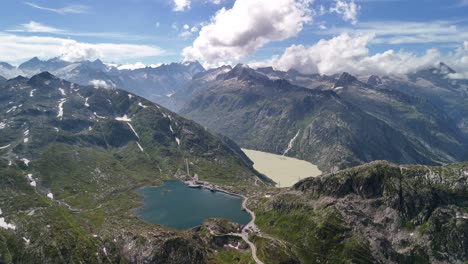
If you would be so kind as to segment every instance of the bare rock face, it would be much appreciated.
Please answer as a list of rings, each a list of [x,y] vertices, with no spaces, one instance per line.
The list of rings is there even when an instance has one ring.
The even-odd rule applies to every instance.
[[[342,73],[337,81],[334,86],[334,88],[340,87],[344,87],[352,84],[352,83],[357,81],[357,78],[354,76],[346,72],[345,72],[343,73]]]
[[[414,166],[401,166],[385,162],[375,162],[368,164],[315,178],[306,179],[298,183],[289,190],[279,195],[265,205],[259,207],[263,208],[258,216],[259,222],[266,224],[259,226],[288,240],[288,226],[282,224],[286,220],[281,215],[288,213],[298,218],[307,219],[294,231],[304,236],[295,243],[302,260],[327,261],[336,257],[345,261],[364,263],[462,263],[468,259],[467,243],[468,227],[468,184],[468,163],[456,164],[440,167]],[[328,235],[316,242],[326,245],[333,242],[333,247],[321,252],[322,256],[316,257],[313,253],[322,250],[313,240],[323,231],[324,226]],[[341,253],[352,245],[353,249],[351,254]]]
[[[382,82],[382,81],[380,77],[375,75],[372,75],[368,78],[367,83],[367,84],[373,86],[377,86],[383,83]]]
[[[463,81],[453,81],[446,76],[453,71],[443,65],[433,69],[427,69],[405,77],[397,76],[354,76],[346,72],[336,76],[322,76],[315,74],[304,74],[294,71],[282,72],[267,68],[254,69],[238,64],[234,69],[222,68],[210,71],[209,77],[203,78],[203,74],[191,81],[172,97],[181,114],[194,120],[214,131],[229,137],[244,147],[281,154],[288,148],[287,155],[307,160],[318,165],[322,171],[334,171],[376,160],[387,160],[398,163],[436,165],[466,160],[468,156],[468,139],[466,97],[463,87],[468,87]]]
[[[287,155],[307,160],[318,165],[322,171],[332,171],[376,160],[387,160],[399,163],[422,164],[435,164],[463,159],[466,154],[466,142],[452,119],[430,102],[398,91],[376,88],[362,82],[346,72],[330,83],[331,89],[309,89],[296,86],[283,79],[270,79],[275,72],[264,68],[255,70],[239,64],[233,69],[225,73],[220,73],[216,79],[192,81],[189,91],[195,91],[181,110],[181,114],[198,122],[214,131],[229,137],[244,147],[281,154],[288,148]],[[310,76],[317,82],[325,81],[315,76]],[[175,94],[174,98],[188,99],[181,95]],[[447,137],[434,137],[436,132]],[[415,107],[405,106],[411,104]]]

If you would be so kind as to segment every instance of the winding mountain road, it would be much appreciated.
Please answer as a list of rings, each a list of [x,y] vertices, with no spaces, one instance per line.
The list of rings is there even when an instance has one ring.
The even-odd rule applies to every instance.
[[[254,212],[247,207],[248,197],[240,194],[227,191],[216,186],[214,187],[210,187],[211,190],[214,190],[243,198],[242,207],[246,212],[250,214],[251,218],[250,222],[242,229],[241,233],[228,233],[227,235],[235,236],[240,237],[248,244],[251,249],[252,257],[257,264],[264,264],[257,256],[257,249],[254,243],[249,240],[249,234],[248,230],[250,229],[255,231],[259,231],[255,224],[256,216]],[[205,188],[210,185],[208,182],[202,182],[198,181],[198,175],[196,180],[194,175],[192,181],[184,182],[189,186],[195,188]],[[187,172],[189,175],[188,167],[187,165]]]
[[[255,220],[256,218],[255,213],[248,208],[247,209],[247,204],[248,198],[242,195],[240,196],[244,198],[243,199],[242,208],[251,215],[251,220],[248,224],[244,226],[241,233],[230,233],[230,235],[232,235],[240,237],[248,244],[251,249],[252,257],[257,264],[264,264],[257,256],[257,249],[254,243],[249,240],[249,234],[247,230],[252,229],[256,230],[257,228],[255,224]]]

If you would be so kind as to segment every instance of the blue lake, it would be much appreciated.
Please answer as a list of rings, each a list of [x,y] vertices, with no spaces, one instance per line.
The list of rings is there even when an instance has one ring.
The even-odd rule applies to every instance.
[[[161,187],[143,187],[137,191],[144,196],[143,202],[144,207],[137,211],[137,216],[141,219],[150,223],[164,225],[176,229],[185,229],[194,227],[200,225],[206,218],[224,218],[243,225],[247,224],[250,220],[250,215],[241,209],[242,198],[235,196],[219,192],[213,192],[203,189],[190,188],[181,182],[172,180],[164,182]]]

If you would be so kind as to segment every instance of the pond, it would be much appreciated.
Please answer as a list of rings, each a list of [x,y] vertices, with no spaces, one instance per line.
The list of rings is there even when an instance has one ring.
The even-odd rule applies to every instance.
[[[244,225],[250,221],[250,215],[241,209],[242,198],[220,192],[213,192],[209,190],[192,188],[179,181],[172,180],[164,182],[161,187],[143,187],[137,191],[144,196],[143,201],[144,207],[137,211],[137,216],[141,219],[147,222],[167,226],[176,229],[186,229],[201,225],[204,220],[208,218],[223,218]]]

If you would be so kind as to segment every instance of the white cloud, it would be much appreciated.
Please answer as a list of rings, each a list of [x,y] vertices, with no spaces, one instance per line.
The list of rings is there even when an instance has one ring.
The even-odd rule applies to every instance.
[[[185,10],[190,8],[191,0],[173,0],[174,2],[174,11],[185,11]]]
[[[141,62],[137,62],[133,64],[126,64],[115,66],[118,70],[134,70],[148,67],[152,68],[156,68],[162,65],[160,64],[155,64],[145,65],[145,64]]]
[[[181,32],[178,36],[182,38],[188,38],[193,35],[192,34],[190,31],[184,31],[182,32]]]
[[[18,27],[15,29],[11,30],[7,30],[7,31],[12,32],[18,32],[47,33],[64,33],[67,31],[53,27],[47,26],[43,24],[34,21],[30,21],[29,23],[22,24]]]
[[[89,7],[84,5],[68,5],[64,7],[58,8],[52,8],[46,7],[33,3],[29,2],[25,2],[25,4],[37,9],[48,11],[63,15],[66,14],[81,14],[89,12]]]
[[[468,28],[465,26],[458,23],[458,21],[442,20],[437,21],[415,22],[403,21],[388,21],[366,22],[359,23],[356,27],[351,28],[347,27],[339,28],[329,28],[328,30],[315,32],[315,33],[335,36],[344,32],[348,33],[359,34],[374,34],[377,36],[371,42],[375,44],[391,44],[395,45],[413,43],[461,43],[468,39]]]
[[[307,47],[302,45],[293,45],[287,48],[282,55],[275,55],[270,60],[249,63],[250,67],[259,67],[272,66],[277,69],[286,71],[292,68],[304,73],[316,73],[329,75],[344,72],[348,72],[352,74],[373,74],[384,75],[395,74],[397,75],[411,73],[421,69],[437,65],[440,62],[444,62],[450,67],[454,69],[457,73],[453,74],[449,74],[449,78],[456,79],[468,79],[468,41],[464,41],[463,43],[447,54],[442,54],[438,49],[428,49],[424,54],[420,55],[403,50],[397,51],[391,49],[381,53],[369,54],[368,45],[373,42],[376,36],[372,34],[359,34],[351,35],[345,33],[327,40],[323,39],[319,41],[315,44]]]
[[[133,64],[128,64],[120,65],[116,68],[119,70],[132,70],[144,68],[147,66],[143,63],[141,62],[137,62]]]
[[[459,0],[458,3],[451,7],[464,7],[468,6],[468,0]]]
[[[99,58],[103,60],[120,62],[125,60],[159,56],[164,54],[164,51],[157,47],[144,45],[105,43],[95,43],[95,44],[79,42],[75,40],[55,37],[24,36],[20,36],[12,34],[6,34],[0,33],[0,54],[2,54],[2,60],[13,63],[22,61],[30,58],[36,56],[43,58],[48,58],[60,56],[65,60],[74,61]]]
[[[326,14],[326,11],[324,6],[322,5],[320,5],[319,8],[318,13],[319,15],[323,15]]]
[[[307,73],[333,74],[340,73],[345,71],[354,74],[403,74],[415,71],[419,69],[433,65],[443,59],[438,51],[433,49],[427,50],[424,55],[418,56],[410,52],[389,50],[373,55],[369,55],[368,45],[375,36],[369,34],[352,36],[347,34],[342,34],[329,40],[321,40],[312,46],[306,47],[302,45],[294,45],[286,49],[284,53],[280,56],[275,56],[271,59],[267,61],[250,64],[254,67],[272,65],[276,68],[282,70],[296,69],[302,72]]]
[[[266,0],[237,0],[231,9],[223,8],[216,13],[209,23],[201,28],[198,36],[191,47],[186,47],[183,51],[184,60],[201,60],[213,65],[221,61],[232,60],[237,61],[243,57],[253,53],[259,48],[272,41],[280,41],[297,35],[302,29],[304,25],[312,20],[312,13],[309,7],[313,0],[278,0],[274,1]]]
[[[349,22],[354,25],[357,24],[358,18],[357,20],[359,9],[360,11],[360,6],[356,4],[353,0],[346,2],[346,0],[336,0],[334,4],[330,7],[329,11],[332,13],[337,13],[335,14],[341,15],[342,19]]]
[[[455,52],[449,54],[446,59],[445,61],[449,64],[450,67],[454,67],[456,69],[457,73],[453,74],[450,74],[450,77],[454,79],[468,79],[468,41],[464,41],[464,45],[460,47],[455,50]]]
[[[179,37],[184,38],[188,38],[192,36],[195,33],[199,31],[199,28],[196,26],[192,26],[191,28],[188,24],[184,24],[186,25],[183,25],[182,32],[179,33]]]
[[[115,85],[111,83],[112,84],[110,84],[103,80],[92,80],[88,82],[90,83],[89,84],[94,86],[97,90],[99,88],[110,89],[115,88]]]
[[[45,25],[41,23],[33,21],[31,21],[28,23],[21,24],[15,28],[7,30],[5,32],[32,33],[47,33],[57,35],[71,36],[78,37],[76,36],[87,37],[110,38],[126,39],[130,38],[135,39],[142,39],[140,40],[146,39],[148,40],[153,38],[148,36],[138,35],[131,35],[127,33],[119,32],[74,32],[67,30],[58,28],[51,26]]]
[[[95,58],[100,58],[104,60],[121,61],[129,59],[159,56],[163,54],[163,52],[160,48],[146,45],[124,44],[102,43],[92,44],[73,41],[64,45],[62,49],[62,59],[72,61]]]

